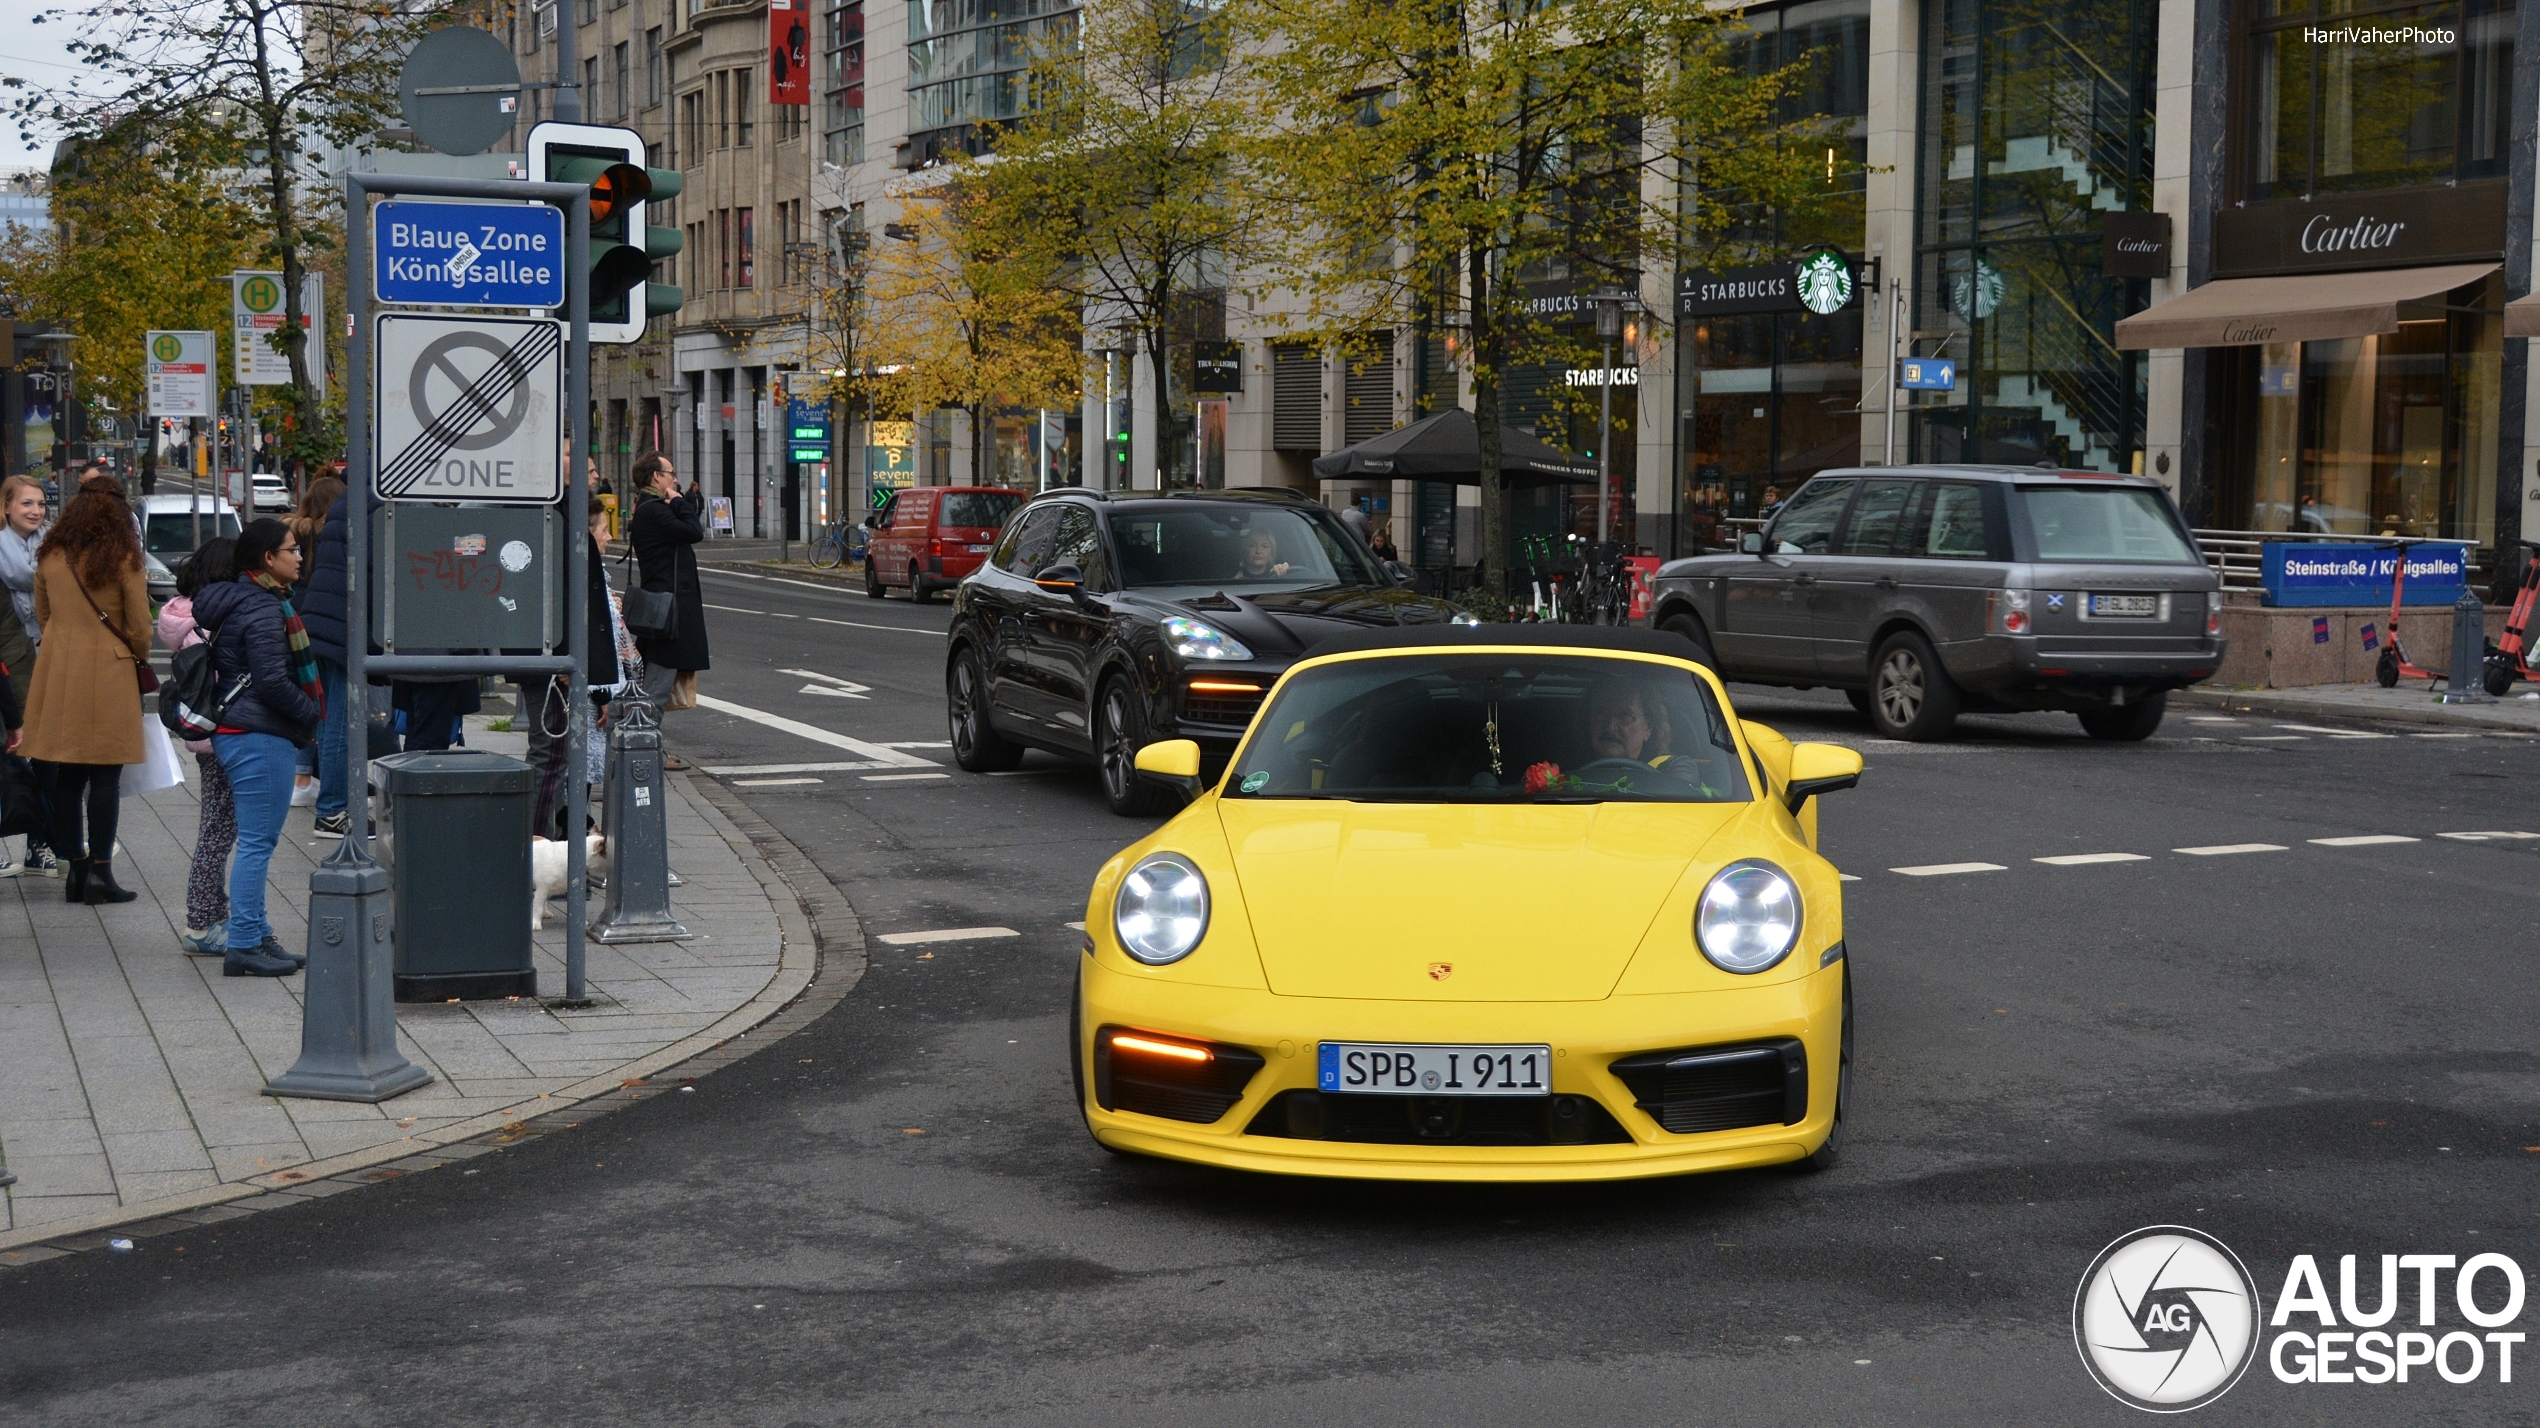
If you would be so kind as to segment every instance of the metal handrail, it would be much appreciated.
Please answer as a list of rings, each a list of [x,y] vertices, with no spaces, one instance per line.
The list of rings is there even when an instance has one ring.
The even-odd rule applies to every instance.
[[[2263,589],[2263,546],[2272,543],[2343,543],[2382,546],[2403,537],[2364,533],[2249,531],[2200,529],[2192,532],[2201,553],[2220,578],[2225,592]],[[2469,546],[2465,573],[2473,584],[2487,572],[2483,548],[2471,542],[2429,537],[2404,537],[2413,540],[2444,540]]]

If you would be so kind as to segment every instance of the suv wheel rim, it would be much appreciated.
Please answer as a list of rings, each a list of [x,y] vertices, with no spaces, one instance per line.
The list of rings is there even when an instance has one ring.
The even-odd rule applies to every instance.
[[[1911,651],[1901,649],[1892,653],[1882,666],[1879,683],[1878,702],[1882,713],[1891,725],[1901,726],[1911,723],[1918,714],[1924,699],[1924,677],[1919,661]]]
[[[978,712],[975,669],[966,655],[954,667],[952,699],[952,731],[957,753],[967,755],[973,750],[977,739]]]
[[[1105,695],[1102,706],[1103,736],[1102,772],[1107,792],[1116,800],[1124,798],[1133,786],[1135,750],[1127,730],[1127,701],[1116,683]]]

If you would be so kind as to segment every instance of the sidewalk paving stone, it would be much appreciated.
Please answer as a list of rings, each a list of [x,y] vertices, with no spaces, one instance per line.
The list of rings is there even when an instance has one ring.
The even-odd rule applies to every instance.
[[[673,914],[698,935],[688,943],[585,948],[590,1009],[553,1009],[535,999],[400,1005],[399,1047],[435,1079],[383,1105],[265,1097],[262,1084],[298,1060],[303,979],[225,979],[219,960],[185,956],[176,945],[198,808],[194,784],[125,801],[118,879],[143,895],[135,903],[98,909],[63,903],[58,880],[20,877],[0,886],[0,1158],[21,1180],[0,1193],[0,1265],[50,1257],[36,1242],[153,1214],[196,1225],[358,1187],[380,1163],[412,1171],[471,1157],[493,1147],[431,1140],[468,1137],[572,1108],[575,1097],[618,1093],[611,1074],[627,1074],[749,1009],[751,1023],[776,1011],[810,973],[808,932],[777,879],[752,871],[760,853],[709,798],[675,778],[668,801],[674,862],[686,884],[673,890]],[[312,836],[309,809],[294,809],[274,858],[269,917],[286,945],[306,946],[308,872],[340,844]],[[556,903],[532,942],[542,995],[561,995],[565,976],[562,905]],[[470,744],[518,755],[520,738],[471,727]],[[788,917],[806,934],[787,942]]]

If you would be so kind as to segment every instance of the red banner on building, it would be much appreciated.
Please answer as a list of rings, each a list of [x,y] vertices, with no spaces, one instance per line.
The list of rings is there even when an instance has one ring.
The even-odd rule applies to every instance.
[[[769,0],[770,85],[769,102],[773,105],[808,105],[810,101],[809,27],[811,15],[810,0]]]

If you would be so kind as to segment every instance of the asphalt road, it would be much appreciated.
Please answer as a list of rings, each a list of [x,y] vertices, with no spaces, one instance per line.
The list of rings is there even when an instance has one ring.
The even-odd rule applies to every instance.
[[[2540,842],[2464,842],[2439,833],[2540,828],[2535,741],[2181,712],[2148,745],[2097,746],[2064,717],[1973,718],[1950,745],[1885,745],[1828,697],[1744,691],[1746,716],[1869,750],[1863,786],[1826,801],[1823,845],[1847,873],[1860,1057],[1847,1160],[1815,1178],[1774,1171],[1595,1187],[1461,1188],[1265,1179],[1112,1157],[1088,1142],[1070,1104],[1063,1041],[1075,932],[1092,869],[1144,828],[1107,815],[1090,774],[1036,756],[1011,777],[959,775],[941,747],[941,607],[711,575],[712,698],[942,765],[894,772],[767,770],[858,756],[724,709],[671,716],[673,746],[727,779],[845,890],[872,934],[999,926],[1016,937],[884,946],[852,997],[801,1033],[681,1094],[468,1163],[290,1210],[0,1275],[0,1423],[863,1424],[2119,1423],[2141,1421],[2094,1386],[2075,1355],[2070,1318],[2077,1279],[2103,1244],[2143,1224],[2196,1225],[2237,1250],[2272,1307],[2293,1255],[2341,1256],[2501,1251],[2534,1268],[2540,1067],[2533,1040]],[[2285,1386],[2261,1364],[2198,1420],[2219,1423],[2529,1422],[2536,1367],[2516,1358],[2516,1379]],[[2442,1280],[2435,1333],[2464,1328]],[[2310,840],[2377,835],[2419,840],[2326,847]],[[2056,865],[2033,860],[2101,853],[2139,860]]]

